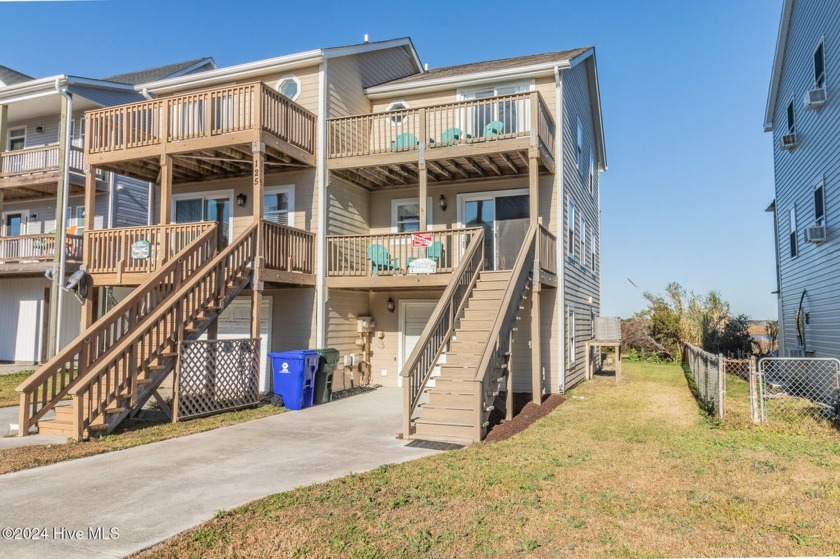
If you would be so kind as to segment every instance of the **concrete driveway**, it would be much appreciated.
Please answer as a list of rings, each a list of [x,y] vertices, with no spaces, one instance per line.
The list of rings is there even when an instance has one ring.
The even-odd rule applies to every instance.
[[[401,429],[402,390],[384,388],[317,407],[158,443],[0,476],[0,528],[45,528],[47,538],[36,541],[8,540],[8,530],[0,530],[0,557],[115,557],[134,553],[211,518],[219,509],[230,509],[260,497],[378,467],[383,464],[403,462],[430,455],[433,451],[405,447],[405,442],[394,438]],[[96,533],[100,527],[106,536],[115,528],[119,537],[107,539]]]

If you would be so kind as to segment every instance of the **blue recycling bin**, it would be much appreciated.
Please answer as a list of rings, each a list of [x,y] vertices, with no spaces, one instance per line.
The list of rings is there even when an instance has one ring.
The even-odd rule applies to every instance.
[[[281,396],[285,407],[291,410],[298,410],[313,406],[315,374],[319,366],[320,353],[310,350],[300,350],[275,353],[269,353],[268,357],[272,359],[272,365],[274,385],[274,394]]]

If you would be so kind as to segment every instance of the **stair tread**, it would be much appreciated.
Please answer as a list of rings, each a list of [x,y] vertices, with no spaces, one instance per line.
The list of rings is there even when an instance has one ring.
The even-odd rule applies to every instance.
[[[426,440],[445,443],[455,444],[459,444],[465,446],[471,445],[474,441],[471,439],[460,437],[437,435],[419,436],[413,435],[410,439]]]
[[[415,420],[415,424],[430,425],[436,425],[456,427],[466,427],[470,428],[474,425],[472,421],[464,421],[448,419],[444,420],[429,420],[421,417]]]
[[[419,405],[420,409],[439,410],[466,411],[472,411],[473,407],[469,405],[464,404],[458,405],[442,405],[425,402]]]

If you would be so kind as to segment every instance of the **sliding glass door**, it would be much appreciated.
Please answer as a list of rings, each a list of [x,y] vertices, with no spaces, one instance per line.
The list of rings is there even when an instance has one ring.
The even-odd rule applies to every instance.
[[[504,270],[511,269],[524,242],[529,224],[529,195],[509,191],[502,193],[486,193],[462,195],[461,220],[465,228],[482,227],[485,235],[484,242],[485,270]]]
[[[193,198],[185,198],[176,199],[174,203],[174,223],[186,223],[202,221],[216,221],[218,228],[218,245],[220,249],[226,247],[230,240],[230,217],[231,203],[228,197],[197,196]]]

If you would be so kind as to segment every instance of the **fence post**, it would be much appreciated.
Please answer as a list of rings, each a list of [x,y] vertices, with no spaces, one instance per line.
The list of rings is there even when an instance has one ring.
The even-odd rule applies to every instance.
[[[756,361],[754,356],[752,356],[749,361],[749,368],[748,372],[749,382],[750,404],[752,422],[756,424],[758,423],[756,384]]]
[[[723,354],[718,353],[718,390],[717,396],[719,404],[719,409],[718,413],[721,420],[724,420],[724,407],[725,385],[725,359]]]

